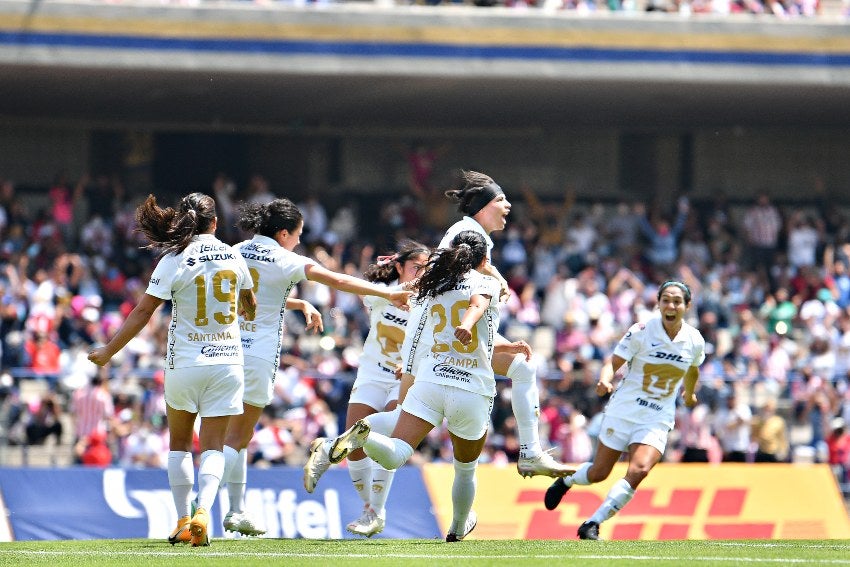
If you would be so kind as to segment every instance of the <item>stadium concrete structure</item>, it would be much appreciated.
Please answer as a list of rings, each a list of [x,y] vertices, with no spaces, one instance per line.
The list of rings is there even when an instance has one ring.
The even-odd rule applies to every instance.
[[[779,200],[804,201],[821,193],[850,202],[850,160],[846,159],[850,130],[850,30],[846,21],[831,17],[782,21],[770,16],[718,16],[617,12],[582,16],[569,12],[463,7],[381,6],[353,3],[304,6],[218,2],[189,7],[155,4],[0,0],[0,175],[38,193],[61,170],[73,177],[85,171],[131,170],[131,190],[180,191],[207,187],[215,172],[224,169],[240,180],[262,172],[276,192],[299,198],[311,192],[330,199],[343,194],[391,192],[406,188],[407,168],[398,148],[415,143],[452,145],[442,165],[481,168],[512,188],[526,183],[543,195],[557,196],[569,185],[581,196],[603,199],[687,193],[697,199],[709,199],[720,190],[736,200],[767,189]]]

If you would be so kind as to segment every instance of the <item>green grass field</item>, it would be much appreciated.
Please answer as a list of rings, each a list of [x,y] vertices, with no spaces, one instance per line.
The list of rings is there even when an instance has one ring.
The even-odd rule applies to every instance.
[[[472,540],[450,544],[437,540],[400,540],[386,539],[364,540],[218,539],[209,547],[172,546],[158,540],[127,540],[53,541],[0,543],[0,565],[49,565],[55,567],[80,567],[109,565],[178,567],[204,565],[227,566],[280,565],[295,566],[336,565],[340,567],[361,566],[432,566],[437,565],[466,566],[513,565],[550,567],[558,565],[663,566],[693,565],[700,566],[769,565],[787,564],[804,566],[829,565],[850,565],[850,540],[700,541],[626,541]]]

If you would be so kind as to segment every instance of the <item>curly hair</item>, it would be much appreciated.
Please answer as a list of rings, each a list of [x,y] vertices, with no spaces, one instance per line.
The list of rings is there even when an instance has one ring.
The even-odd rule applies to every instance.
[[[474,231],[462,231],[452,239],[450,247],[438,249],[430,256],[424,273],[419,280],[418,289],[418,300],[435,297],[447,291],[454,289],[463,279],[465,274],[481,265],[487,255],[487,246],[484,236]]]
[[[155,197],[151,194],[136,210],[137,231],[142,233],[151,242],[142,248],[161,249],[161,255],[182,252],[189,244],[194,236],[208,231],[216,217],[216,208],[214,199],[206,194],[195,192],[183,197],[176,208],[169,207],[163,208],[158,205]]]
[[[423,244],[413,240],[405,240],[399,243],[398,251],[386,259],[380,259],[376,262],[370,265],[364,270],[363,277],[368,281],[388,284],[398,279],[401,275],[398,271],[395,264],[397,262],[403,265],[411,258],[421,254],[430,255],[431,249]]]

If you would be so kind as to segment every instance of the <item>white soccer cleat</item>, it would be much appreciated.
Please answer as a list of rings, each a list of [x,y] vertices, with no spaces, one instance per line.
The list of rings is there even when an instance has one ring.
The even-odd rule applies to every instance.
[[[451,533],[447,534],[446,538],[446,542],[455,542],[463,540],[476,527],[477,523],[477,514],[472,510],[470,510],[464,528],[464,532],[461,534]]]
[[[246,512],[235,512],[231,510],[228,512],[223,521],[224,530],[232,532],[237,532],[245,536],[256,536],[265,534],[266,530],[259,527],[252,517]]]
[[[360,517],[347,525],[346,528],[352,534],[370,537],[379,533],[385,528],[385,520],[379,516],[371,506],[366,504]]]
[[[536,475],[541,475],[555,478],[562,477],[572,474],[576,471],[567,465],[556,461],[548,452],[544,452],[534,457],[528,458],[519,458],[517,464],[517,470],[520,475],[524,477],[532,477]]]
[[[312,493],[317,485],[322,475],[327,471],[331,464],[325,449],[326,438],[321,437],[316,439],[311,443],[310,450],[310,454],[304,468],[304,473],[303,480],[305,489],[308,493]]]
[[[341,462],[350,452],[360,448],[364,445],[370,432],[370,426],[364,419],[358,421],[336,439],[331,446],[328,457],[331,463],[335,464]]]

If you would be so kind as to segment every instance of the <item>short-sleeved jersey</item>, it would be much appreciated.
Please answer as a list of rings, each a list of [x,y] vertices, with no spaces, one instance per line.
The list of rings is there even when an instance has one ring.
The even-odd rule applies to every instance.
[[[439,248],[447,248],[451,247],[451,242],[456,235],[464,231],[471,231],[479,233],[484,237],[487,247],[487,260],[491,261],[491,252],[494,245],[493,241],[481,225],[477,221],[470,217],[464,216],[461,220],[452,225],[446,232],[439,244]]]
[[[491,363],[496,333],[499,323],[498,301],[500,284],[493,278],[471,270],[455,288],[428,300],[426,308],[431,325],[428,330],[430,349],[425,355],[418,367],[416,380],[453,386],[490,397],[495,396],[495,379]],[[455,327],[459,325],[473,295],[485,295],[490,297],[490,304],[474,327],[470,344],[464,345],[454,337]]]
[[[370,329],[363,345],[363,349],[358,368],[358,377],[365,377],[383,382],[396,382],[395,370],[401,362],[401,347],[405,337],[405,330],[408,320],[408,312],[398,308],[387,300],[376,296],[363,296],[363,300],[370,312]],[[387,288],[394,290],[400,290],[401,286],[394,282]]]
[[[427,310],[415,303],[412,298],[408,327],[406,331],[405,345],[410,347],[402,349],[402,355],[407,358],[402,361],[404,371],[408,373],[414,373],[415,356],[417,352],[427,351],[431,344],[432,337],[424,331],[431,327]],[[492,240],[481,225],[471,217],[465,216],[450,227],[449,227],[439,244],[439,248],[449,248],[454,237],[461,232],[469,230],[480,234],[484,237],[487,248],[487,260],[491,259],[491,251],[494,245]]]
[[[172,318],[169,330],[166,363],[169,369],[220,364],[243,364],[237,309],[239,290],[252,288],[252,279],[245,262],[233,247],[222,242],[210,234],[202,234],[194,237],[189,245],[179,254],[168,254],[159,261],[151,277],[146,293],[160,299],[172,301]]]
[[[274,363],[274,368],[278,367],[282,343],[285,305],[288,297],[296,284],[306,279],[306,266],[316,264],[313,260],[283,248],[272,238],[256,234],[252,239],[238,243],[236,248],[246,262],[254,282],[254,290],[257,300],[256,316],[254,321],[240,321],[242,344],[244,355],[259,358]]]
[[[672,342],[663,327],[662,319],[656,315],[646,322],[633,325],[615,347],[614,353],[628,362],[627,372],[606,406],[605,413],[631,422],[647,424],[662,424],[672,429],[674,422],[676,399],[680,384],[689,368],[700,366],[705,358],[705,342],[698,330],[685,322]]]

